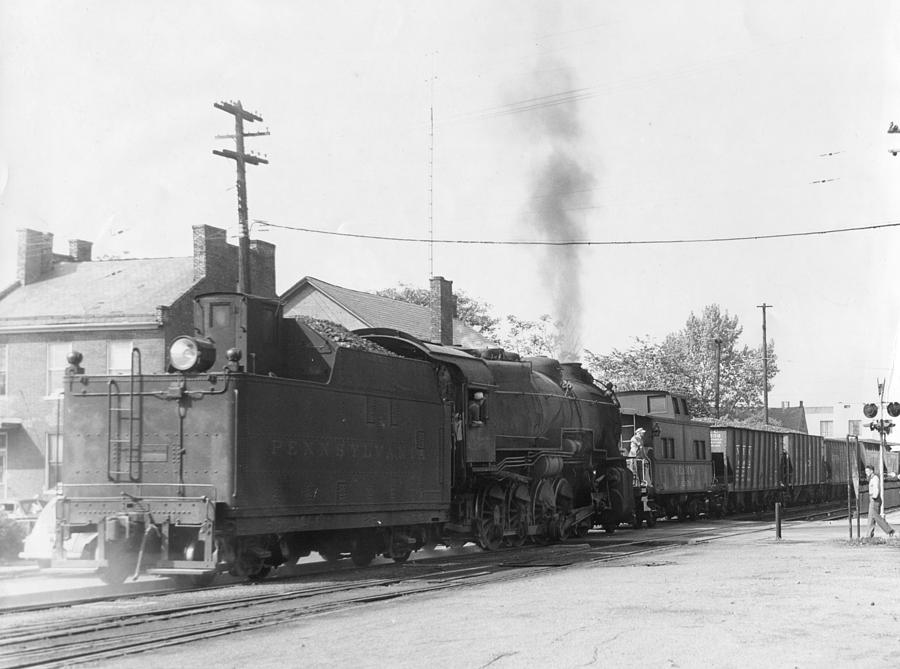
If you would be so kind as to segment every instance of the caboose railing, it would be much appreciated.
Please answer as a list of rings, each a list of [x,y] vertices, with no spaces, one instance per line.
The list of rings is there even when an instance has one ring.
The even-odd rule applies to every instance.
[[[130,481],[140,481],[140,458],[142,431],[141,426],[141,402],[139,394],[135,387],[142,377],[140,349],[132,348],[127,404],[123,406],[125,397],[119,391],[119,383],[113,378],[109,378],[107,391],[108,405],[108,478],[112,481],[119,481],[126,475]],[[127,451],[127,463],[123,463],[123,455]]]

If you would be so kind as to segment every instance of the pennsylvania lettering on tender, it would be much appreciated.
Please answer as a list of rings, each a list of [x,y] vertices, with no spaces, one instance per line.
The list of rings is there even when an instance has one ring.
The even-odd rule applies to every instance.
[[[377,443],[349,438],[329,437],[324,436],[284,440],[275,439],[271,441],[271,457],[299,457],[315,459],[327,458],[332,459],[346,458],[353,459],[406,460],[425,460],[425,450],[412,443]]]

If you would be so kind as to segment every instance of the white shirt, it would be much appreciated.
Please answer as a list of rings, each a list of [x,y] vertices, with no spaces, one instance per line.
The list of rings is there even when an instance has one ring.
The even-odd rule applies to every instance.
[[[871,499],[878,499],[880,496],[880,478],[874,474],[868,479],[868,487],[869,495]]]

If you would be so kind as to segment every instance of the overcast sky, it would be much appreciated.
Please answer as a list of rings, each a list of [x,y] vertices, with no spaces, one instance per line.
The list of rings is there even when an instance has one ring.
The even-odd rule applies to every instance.
[[[250,218],[272,223],[251,233],[277,245],[278,288],[282,291],[306,275],[362,291],[407,284],[425,286],[431,271],[454,281],[454,288],[493,306],[495,314],[564,319],[578,335],[573,342],[600,354],[631,345],[635,336],[663,337],[711,302],[740,317],[747,345],[762,343],[760,304],[768,303],[767,322],[781,369],[769,402],[823,404],[877,400],[876,379],[884,376],[900,399],[900,378],[893,381],[898,335],[900,223],[900,159],[887,152],[900,138],[886,133],[890,121],[900,122],[900,10],[888,2],[398,2],[50,2],[5,0],[0,9],[0,284],[15,280],[17,228],[53,232],[60,253],[72,237],[94,241],[94,258],[191,255],[191,225],[204,223],[237,231],[234,163],[211,153],[234,144],[213,136],[233,132],[233,118],[212,106],[218,100],[239,100],[263,117],[271,136],[248,139],[247,147],[269,155],[270,165],[247,168]],[[745,237],[886,226],[836,234],[727,242],[639,244],[646,241]],[[636,242],[562,247],[448,243],[444,240]],[[437,241],[433,245],[316,234],[287,228]],[[428,195],[433,145],[433,207]]]

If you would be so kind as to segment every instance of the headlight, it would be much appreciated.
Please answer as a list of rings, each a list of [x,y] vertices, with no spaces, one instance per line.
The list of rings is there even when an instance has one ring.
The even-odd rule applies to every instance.
[[[171,344],[169,349],[170,363],[176,369],[183,372],[203,372],[211,368],[215,361],[215,348],[211,341],[186,336],[182,336],[175,339]]]

